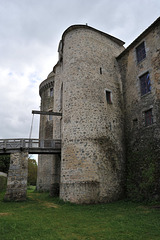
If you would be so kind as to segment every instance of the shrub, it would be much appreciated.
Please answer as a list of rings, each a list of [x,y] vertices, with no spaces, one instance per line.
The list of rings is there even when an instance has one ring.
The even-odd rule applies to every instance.
[[[1,176],[0,177],[0,191],[4,191],[6,189],[7,183],[7,177]]]

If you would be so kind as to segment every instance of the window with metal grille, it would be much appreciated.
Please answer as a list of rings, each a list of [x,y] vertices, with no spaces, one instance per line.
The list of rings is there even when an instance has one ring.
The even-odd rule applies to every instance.
[[[145,45],[143,41],[136,49],[137,61],[138,63],[143,60],[146,56]]]
[[[141,95],[145,95],[147,93],[151,91],[151,87],[150,78],[149,72],[146,73],[139,78],[140,80],[141,94]]]
[[[153,120],[152,109],[148,109],[150,110],[145,111],[145,126],[149,126],[149,125],[153,124]]]

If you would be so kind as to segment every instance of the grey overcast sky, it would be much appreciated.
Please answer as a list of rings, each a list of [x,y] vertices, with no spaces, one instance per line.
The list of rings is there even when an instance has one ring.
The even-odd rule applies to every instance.
[[[160,0],[68,0],[0,0],[0,138],[24,138],[29,136],[32,115],[31,113],[32,109],[39,109],[40,104],[39,91],[39,85],[47,76],[52,70],[58,59],[57,48],[63,32],[67,28],[71,25],[78,24],[86,24],[112,35],[126,42],[126,47],[143,31],[159,17],[160,13]],[[38,138],[39,120],[39,116],[35,114],[32,137]]]

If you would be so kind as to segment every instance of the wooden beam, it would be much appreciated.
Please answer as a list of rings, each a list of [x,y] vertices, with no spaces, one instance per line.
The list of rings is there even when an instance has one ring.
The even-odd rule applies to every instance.
[[[62,113],[57,112],[53,112],[49,111],[48,112],[46,111],[42,111],[32,110],[32,114],[36,114],[45,115],[51,115],[58,116],[62,116]]]

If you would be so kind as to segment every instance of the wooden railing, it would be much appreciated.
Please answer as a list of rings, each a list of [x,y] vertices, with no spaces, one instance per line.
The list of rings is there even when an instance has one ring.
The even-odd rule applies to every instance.
[[[47,139],[43,140],[45,139],[0,139],[0,150],[2,151],[21,149],[29,149],[31,151],[33,149],[41,149],[43,152],[43,148],[45,151],[45,149],[52,150],[57,149],[55,150],[61,149],[61,140]]]

